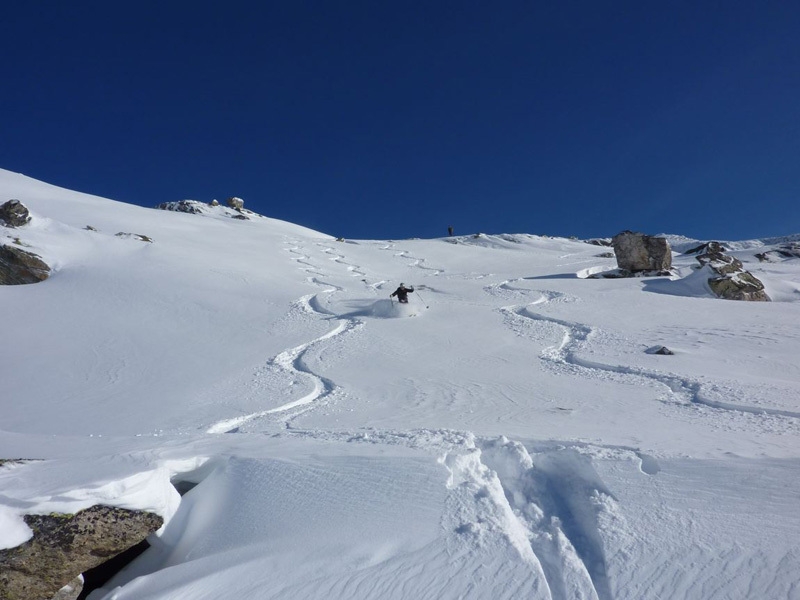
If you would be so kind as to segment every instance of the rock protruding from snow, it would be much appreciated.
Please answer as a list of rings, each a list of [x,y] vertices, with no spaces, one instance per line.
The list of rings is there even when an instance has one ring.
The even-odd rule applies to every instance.
[[[800,258],[800,242],[789,242],[778,247],[763,253],[759,253],[754,256],[761,262],[776,262],[789,259]]]
[[[153,242],[152,238],[145,235],[127,232],[118,232],[115,236],[117,237],[134,239],[140,241],[151,243]]]
[[[0,220],[5,226],[14,228],[22,226],[28,223],[31,219],[28,209],[18,200],[12,199],[0,205]]]
[[[112,557],[140,543],[163,524],[162,517],[152,513],[98,505],[74,514],[26,515],[25,522],[33,532],[33,538],[17,547],[0,551],[0,598],[7,600],[26,600],[51,598],[80,574],[101,564]]]
[[[50,267],[37,255],[11,245],[1,245],[0,250],[0,285],[21,285],[41,282],[49,277]]]
[[[665,346],[653,346],[644,351],[648,354],[661,355],[674,355],[674,352]]]
[[[159,204],[156,208],[163,210],[193,214],[201,214],[206,212],[204,203],[193,200],[183,200],[175,202],[166,202]]]
[[[195,200],[182,200],[162,203],[156,206],[157,209],[183,213],[226,217],[241,220],[248,220],[253,216],[258,217],[258,214],[243,208],[244,202],[241,198],[233,197],[226,201],[228,207],[222,207],[218,201],[214,199],[207,203]]]
[[[693,247],[684,251],[683,254],[687,255],[698,254],[696,255],[707,253],[712,249],[717,252],[724,252],[728,250],[718,242],[714,241],[710,241]]]
[[[708,267],[718,276],[707,279],[709,286],[714,294],[723,299],[750,301],[771,301],[765,291],[763,283],[745,269],[741,261],[734,257],[724,254],[721,245],[717,242],[709,242],[705,253],[696,257],[700,264]]]
[[[669,243],[665,238],[648,236],[644,234],[630,231],[623,231],[612,238],[612,243],[619,268],[630,273],[641,273],[646,272],[667,273],[672,265],[672,255]]]

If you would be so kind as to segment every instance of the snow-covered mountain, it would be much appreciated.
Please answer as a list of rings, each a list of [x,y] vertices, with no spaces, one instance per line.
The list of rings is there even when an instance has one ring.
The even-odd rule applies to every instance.
[[[59,188],[0,170],[0,201],[19,199],[31,210],[32,222],[18,229],[0,228],[3,244],[17,244],[43,257],[54,273],[40,284],[0,287],[2,310],[0,459],[45,459],[0,466],[0,548],[12,548],[30,537],[21,515],[76,511],[98,503],[156,511],[168,520],[145,553],[90,599],[445,598],[629,599],[800,598],[800,259],[759,262],[754,253],[798,237],[725,244],[764,283],[773,303],[718,301],[693,274],[694,257],[676,255],[674,277],[593,280],[587,276],[616,266],[601,248],[578,241],[521,234],[422,240],[336,240],[331,236],[267,217],[236,220],[223,208],[192,214],[142,208]],[[415,286],[408,305],[398,305],[389,295],[401,282]],[[662,344],[675,353],[669,357],[646,352]],[[173,484],[198,484],[181,498]]]

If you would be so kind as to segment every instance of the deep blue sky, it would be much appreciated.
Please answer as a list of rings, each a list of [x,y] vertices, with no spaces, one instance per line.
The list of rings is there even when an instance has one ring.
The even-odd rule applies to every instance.
[[[16,2],[4,4],[0,26],[0,166],[59,185],[149,207],[166,200],[241,197],[252,210],[349,238],[439,237],[452,225],[456,234],[518,232],[587,237],[612,235],[623,229],[678,233],[703,238],[739,239],[800,232],[800,2],[747,1],[479,2],[286,1],[282,2],[104,2]]]

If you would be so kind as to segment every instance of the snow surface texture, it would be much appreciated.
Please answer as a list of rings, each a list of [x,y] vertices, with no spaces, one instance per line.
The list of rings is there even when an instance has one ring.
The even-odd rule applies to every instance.
[[[616,267],[613,259],[597,257],[604,249],[575,241],[526,235],[480,235],[434,240],[336,242],[335,238],[275,219],[233,220],[222,211],[188,214],[145,209],[58,188],[0,170],[0,200],[19,198],[31,211],[33,222],[19,230],[0,229],[6,243],[21,242],[55,268],[51,278],[40,284],[0,288],[7,319],[3,324],[0,459],[39,459],[0,466],[0,547],[14,547],[31,535],[21,518],[24,513],[72,512],[99,503],[158,511],[167,521],[149,550],[90,599],[355,598],[631,599],[800,598],[800,260],[759,263],[753,255],[784,239],[725,243],[766,286],[772,304],[714,300],[693,257],[675,255],[676,276],[647,279],[588,279],[589,275]],[[388,297],[401,281],[416,286],[407,306]],[[673,356],[652,355],[645,350],[663,344]],[[198,484],[181,498],[174,485]],[[700,241],[672,237],[687,248]]]

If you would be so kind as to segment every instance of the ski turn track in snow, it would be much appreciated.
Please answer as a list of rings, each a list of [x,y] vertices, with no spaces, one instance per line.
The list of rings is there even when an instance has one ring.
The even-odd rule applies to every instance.
[[[705,397],[702,393],[702,382],[674,374],[621,365],[611,365],[582,358],[577,354],[584,343],[601,332],[597,328],[548,316],[532,310],[532,307],[543,306],[553,302],[574,301],[561,292],[517,288],[512,285],[516,280],[510,280],[484,288],[488,293],[502,297],[521,297],[531,293],[539,294],[539,298],[529,303],[504,306],[499,309],[506,317],[511,328],[520,335],[530,335],[529,324],[541,324],[545,326],[556,326],[564,332],[560,344],[543,349],[540,357],[559,373],[589,377],[611,378],[623,383],[659,385],[667,388],[667,394],[661,398],[666,402],[676,402],[688,406],[699,405],[715,409],[749,414],[800,419],[800,413],[791,411],[717,401]]]
[[[283,351],[268,361],[267,368],[276,369],[290,374],[292,379],[303,378],[310,380],[312,388],[310,392],[299,398],[273,408],[219,421],[207,429],[207,433],[215,434],[226,433],[235,433],[246,423],[262,418],[294,410],[293,414],[286,419],[286,423],[303,412],[295,410],[310,406],[333,393],[337,387],[335,383],[329,379],[313,372],[308,368],[303,359],[305,354],[310,348],[319,346],[327,340],[355,330],[363,326],[363,322],[354,318],[337,318],[340,322],[332,330],[310,341]],[[309,262],[310,257],[302,253],[300,246],[293,246],[288,251],[297,255],[294,259],[299,263],[306,272],[310,273],[309,282],[322,286],[327,286],[322,292],[305,295],[293,303],[306,313],[322,316],[328,319],[335,315],[323,308],[319,298],[320,294],[330,294],[342,290],[337,286],[323,282],[317,276],[324,276],[313,263]],[[331,259],[346,265],[342,256],[334,255]],[[356,275],[363,275],[355,266],[347,266]],[[334,250],[328,247],[324,252],[329,253]]]

